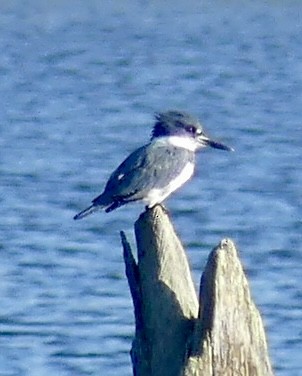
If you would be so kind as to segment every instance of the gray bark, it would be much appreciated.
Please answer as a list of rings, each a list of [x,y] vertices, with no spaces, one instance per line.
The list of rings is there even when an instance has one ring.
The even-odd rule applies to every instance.
[[[127,277],[134,305],[136,329],[131,352],[134,376],[226,376],[230,375],[247,376],[273,376],[269,358],[266,340],[261,317],[251,297],[248,283],[233,242],[227,239],[221,241],[217,247],[210,253],[205,270],[201,278],[199,300],[196,294],[186,254],[176,234],[167,214],[160,205],[143,213],[135,224],[135,231],[137,246],[137,263],[135,260],[124,233],[121,233]]]

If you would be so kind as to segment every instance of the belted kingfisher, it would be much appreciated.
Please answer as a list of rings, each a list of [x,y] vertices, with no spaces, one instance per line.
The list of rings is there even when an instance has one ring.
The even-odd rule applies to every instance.
[[[160,203],[192,177],[195,165],[195,152],[199,149],[208,146],[218,149],[232,151],[233,149],[221,143],[209,139],[205,134],[199,121],[187,113],[179,111],[168,111],[155,114],[156,120],[150,142],[131,153],[111,175],[102,194],[97,197],[92,201],[92,205],[74,216],[75,220],[83,218],[99,210],[104,209],[109,212],[130,202],[143,201],[149,209]]]

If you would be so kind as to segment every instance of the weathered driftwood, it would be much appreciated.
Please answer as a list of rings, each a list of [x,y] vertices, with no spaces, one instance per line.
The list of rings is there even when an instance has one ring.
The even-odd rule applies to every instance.
[[[134,304],[136,331],[131,352],[134,375],[139,376],[226,376],[230,375],[243,376],[269,376],[273,375],[268,354],[264,330],[260,315],[251,298],[248,283],[232,240],[223,240],[211,253],[201,279],[199,301],[196,294],[185,252],[166,213],[160,205],[142,214],[135,225],[135,230],[139,260],[136,262],[125,236],[121,232],[127,276]]]

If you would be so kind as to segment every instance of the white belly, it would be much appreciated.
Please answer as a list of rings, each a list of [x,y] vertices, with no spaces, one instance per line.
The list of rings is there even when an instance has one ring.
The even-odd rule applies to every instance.
[[[190,179],[193,174],[194,170],[194,164],[190,162],[184,167],[184,168],[179,176],[178,176],[169,183],[166,187],[158,189],[155,188],[151,190],[148,194],[143,200],[147,205],[148,207],[152,207],[157,204],[162,202],[165,199],[173,192],[183,185],[184,183]]]

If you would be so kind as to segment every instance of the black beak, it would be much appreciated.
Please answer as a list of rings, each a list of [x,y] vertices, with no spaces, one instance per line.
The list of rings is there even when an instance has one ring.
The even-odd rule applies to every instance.
[[[209,146],[213,148],[229,151],[234,151],[234,149],[216,141],[209,139],[205,136],[201,136],[200,138],[199,136],[199,142],[204,146]]]
[[[223,144],[212,140],[208,140],[207,139],[206,144],[209,146],[213,148],[229,151],[234,151],[234,149]]]

